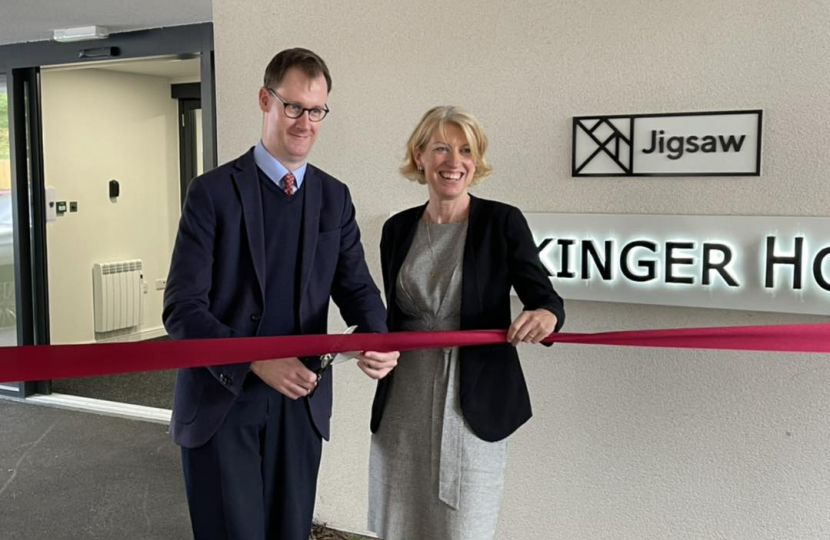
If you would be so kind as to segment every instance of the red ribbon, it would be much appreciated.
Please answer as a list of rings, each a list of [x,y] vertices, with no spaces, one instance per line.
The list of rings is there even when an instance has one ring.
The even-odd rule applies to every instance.
[[[383,334],[321,335],[122,343],[4,347],[0,348],[0,381],[22,381],[56,379],[240,363],[292,356],[314,356],[327,353],[361,350],[388,351],[496,344],[506,342],[506,332],[498,329],[445,332],[402,332]],[[830,324],[809,324],[623,331],[596,333],[554,333],[543,341],[554,343],[758,351],[830,353]]]

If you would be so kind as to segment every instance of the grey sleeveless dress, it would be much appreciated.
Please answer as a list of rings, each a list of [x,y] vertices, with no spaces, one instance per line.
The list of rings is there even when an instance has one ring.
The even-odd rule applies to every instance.
[[[479,439],[470,429],[461,413],[459,397],[459,361],[458,348],[402,352],[385,403],[382,423],[371,440],[368,527],[384,540],[488,540],[494,536],[501,501],[507,448],[505,440],[491,443]],[[458,330],[460,325],[462,262],[467,226],[467,219],[460,222],[428,225],[421,220],[396,284],[397,304],[404,316],[399,331]]]

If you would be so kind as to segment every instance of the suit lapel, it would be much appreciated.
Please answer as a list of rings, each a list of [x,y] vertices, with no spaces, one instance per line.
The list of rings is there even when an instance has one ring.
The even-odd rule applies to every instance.
[[[413,241],[417,229],[417,225],[426,209],[425,205],[407,210],[401,217],[401,223],[395,227],[387,240],[390,260],[387,272],[384,276],[384,285],[386,290],[387,302],[388,323],[391,328],[397,324],[397,315],[396,289],[397,278]]]
[[[258,283],[264,300],[265,257],[262,203],[258,172],[251,149],[250,151],[239,158],[235,164],[236,170],[232,176],[240,197],[250,251]]]
[[[315,168],[309,164],[306,170],[302,188],[305,192],[304,198],[303,221],[301,232],[301,248],[299,302],[301,314],[306,290],[309,284],[319,231],[319,226],[322,203],[322,187],[320,179]]]
[[[486,220],[477,198],[471,195],[468,228],[464,250],[463,259],[461,314],[461,330],[470,329],[469,325],[471,321],[475,319],[474,313],[480,313],[483,308],[479,291],[477,268],[479,259],[480,243],[484,236],[484,229],[486,225]]]
[[[392,254],[390,284],[393,295],[396,290],[395,284],[397,281],[397,277],[410,249],[416,233],[419,221],[423,218],[423,214],[426,209],[427,203],[420,207],[414,208],[412,212],[407,216],[406,220],[402,225],[404,234],[401,239],[400,244],[395,246]]]
[[[461,330],[477,329],[475,324],[483,310],[482,290],[479,286],[478,265],[483,264],[500,264],[492,260],[492,255],[488,252],[482,255],[482,245],[488,226],[489,216],[486,208],[481,205],[481,201],[475,197],[471,196],[471,201],[467,236],[463,258],[463,271],[460,322]],[[468,401],[484,366],[484,362],[478,356],[474,360],[462,352],[460,397],[463,404]],[[487,257],[484,261],[481,257]]]

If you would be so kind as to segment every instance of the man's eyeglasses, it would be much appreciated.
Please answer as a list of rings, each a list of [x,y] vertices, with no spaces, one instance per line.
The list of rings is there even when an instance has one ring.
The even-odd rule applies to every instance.
[[[287,103],[272,89],[268,86],[267,90],[284,105],[284,113],[288,118],[295,119],[300,118],[307,110],[308,114],[309,120],[313,122],[319,122],[324,119],[329,112],[327,105],[323,108],[316,107],[312,108],[304,108],[300,105],[295,103]]]

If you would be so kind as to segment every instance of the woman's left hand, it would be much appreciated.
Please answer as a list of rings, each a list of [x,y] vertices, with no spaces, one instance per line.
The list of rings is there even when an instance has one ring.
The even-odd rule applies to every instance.
[[[357,364],[361,370],[371,378],[377,380],[381,379],[388,375],[396,366],[400,354],[398,351],[386,352],[378,352],[366,351],[357,356]]]
[[[507,333],[507,340],[514,346],[521,342],[537,344],[550,335],[555,329],[557,322],[557,317],[549,311],[544,309],[539,309],[530,311],[524,311],[514,320]]]

